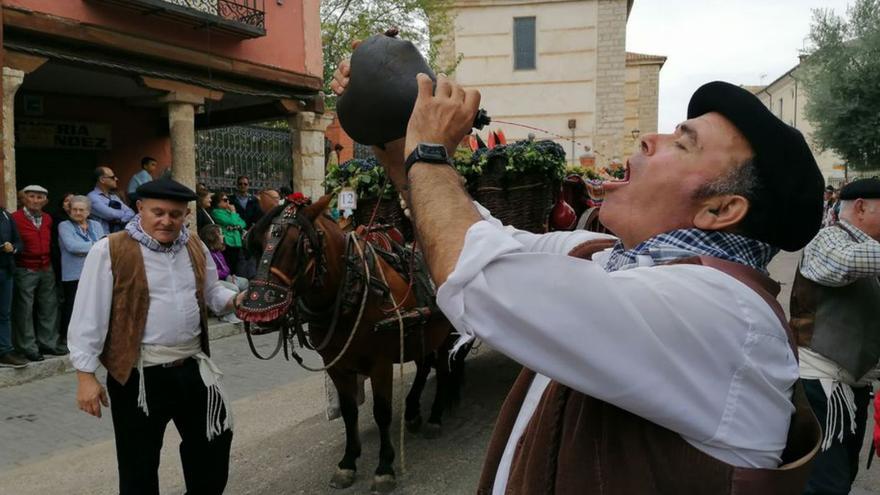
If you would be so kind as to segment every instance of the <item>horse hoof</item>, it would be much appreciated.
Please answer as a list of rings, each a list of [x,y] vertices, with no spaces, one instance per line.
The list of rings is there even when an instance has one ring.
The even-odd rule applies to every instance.
[[[383,494],[392,492],[396,487],[396,477],[392,474],[388,474],[384,475],[375,475],[371,488],[371,494]]]
[[[425,424],[424,429],[424,437],[427,439],[435,439],[441,437],[441,425],[439,424],[429,422]]]
[[[332,488],[340,489],[344,489],[353,485],[355,481],[356,471],[348,469],[337,468],[336,472],[331,479],[330,483],[329,483]]]
[[[421,415],[411,420],[406,420],[406,426],[407,430],[411,433],[417,433],[420,431],[422,424],[422,419]]]

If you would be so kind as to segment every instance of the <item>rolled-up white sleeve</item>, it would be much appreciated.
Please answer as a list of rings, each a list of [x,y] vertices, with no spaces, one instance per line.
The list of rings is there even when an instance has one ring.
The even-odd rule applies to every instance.
[[[229,289],[220,284],[216,265],[206,246],[202,243],[201,247],[206,259],[206,268],[203,291],[205,295],[206,304],[213,313],[217,314],[221,314],[226,310],[230,300],[236,296],[236,292]]]
[[[783,447],[791,411],[790,390],[799,373],[781,324],[767,304],[756,293],[738,281],[712,268],[690,265],[641,268],[609,273],[597,263],[560,254],[530,251],[516,236],[484,220],[470,227],[456,268],[438,291],[437,304],[460,332],[478,337],[525,366],[585,394],[613,404],[703,444],[767,452],[775,458]]]
[[[86,372],[95,372],[99,365],[99,357],[102,352],[109,326],[112,298],[113,282],[108,239],[104,238],[96,243],[86,256],[77,290],[70,323],[68,329],[68,344],[71,362],[75,369]]]

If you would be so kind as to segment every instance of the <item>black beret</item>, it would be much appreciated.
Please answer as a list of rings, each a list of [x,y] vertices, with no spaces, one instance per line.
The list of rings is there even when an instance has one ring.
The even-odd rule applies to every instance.
[[[824,179],[805,139],[799,131],[781,121],[754,95],[741,87],[726,82],[716,81],[701,86],[693,95],[688,106],[688,118],[694,118],[710,112],[717,112],[729,120],[743,135],[751,145],[755,154],[753,160],[758,174],[759,186],[763,200],[758,207],[770,209],[769,220],[763,224],[753,226],[752,237],[788,251],[800,250],[816,235],[822,223]]]
[[[196,193],[184,185],[169,178],[160,178],[160,179],[148,182],[138,187],[135,192],[139,199],[160,199],[185,202],[195,201],[198,197]]]
[[[870,199],[876,199],[880,198],[880,180],[872,178],[856,180],[844,186],[841,190],[839,196],[841,200]]]

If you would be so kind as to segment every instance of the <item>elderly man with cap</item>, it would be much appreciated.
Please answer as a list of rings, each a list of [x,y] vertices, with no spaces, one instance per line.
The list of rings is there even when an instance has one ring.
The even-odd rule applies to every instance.
[[[686,120],[671,133],[641,135],[639,151],[627,160],[624,180],[605,183],[601,221],[620,238],[581,231],[535,235],[503,226],[471,201],[448,157],[472,125],[481,96],[439,76],[435,90],[428,76],[418,75],[418,95],[404,138],[373,149],[399,190],[407,194],[416,230],[437,290],[437,304],[463,336],[476,336],[526,366],[503,405],[488,451],[477,493],[512,494],[556,493],[795,494],[802,490],[820,433],[799,384],[795,349],[781,308],[774,298],[780,287],[767,276],[767,265],[778,249],[799,250],[820,230],[824,181],[801,133],[773,116],[752,93],[722,81],[704,85],[691,97]],[[347,63],[341,65],[331,86],[341,95],[353,75]]]
[[[108,406],[107,394],[94,374],[100,363],[108,370],[107,383],[116,442],[120,493],[158,494],[158,466],[165,428],[172,419],[182,438],[180,450],[187,493],[221,494],[227,481],[232,420],[227,399],[218,383],[222,374],[210,358],[206,320],[208,308],[217,313],[231,312],[242,297],[220,285],[215,265],[205,245],[186,229],[187,203],[196,199],[195,192],[170,179],[158,179],[137,188],[139,214],[122,230],[96,243],[85,260],[68,336],[72,362],[78,373],[77,401],[81,410],[100,418],[102,405]]]
[[[38,185],[28,185],[23,190],[24,207],[14,212],[11,216],[16,225],[24,247],[16,255],[16,267],[14,275],[14,293],[12,309],[13,318],[14,344],[19,353],[31,361],[43,361],[43,355],[64,355],[68,351],[59,343],[58,320],[59,316],[55,278],[51,260],[50,248],[53,221],[51,216],[42,211],[48,200],[48,190]]]
[[[792,328],[796,331],[800,352],[800,370],[810,404],[824,426],[825,437],[805,494],[848,494],[857,473],[859,456],[865,434],[872,385],[880,376],[880,333],[877,328],[880,317],[880,196],[880,179],[863,179],[852,182],[840,190],[840,221],[823,229],[806,247],[793,285],[791,302]]]

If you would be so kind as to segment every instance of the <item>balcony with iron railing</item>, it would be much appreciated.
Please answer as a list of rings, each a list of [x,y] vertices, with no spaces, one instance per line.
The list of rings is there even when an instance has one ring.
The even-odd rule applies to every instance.
[[[96,3],[112,4],[135,10],[145,15],[151,15],[171,19],[200,28],[216,30],[236,37],[251,38],[265,36],[265,0],[90,0]]]

